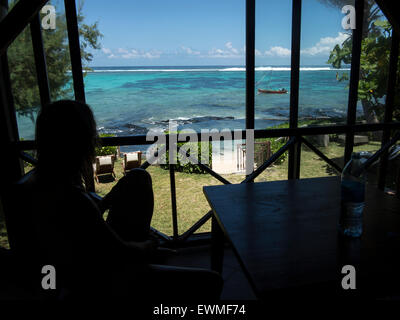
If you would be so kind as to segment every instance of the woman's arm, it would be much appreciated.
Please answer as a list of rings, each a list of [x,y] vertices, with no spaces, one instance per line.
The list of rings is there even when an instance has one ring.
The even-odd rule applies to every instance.
[[[101,214],[103,215],[106,210],[109,209],[110,209],[112,201],[113,195],[115,193],[110,192],[103,197],[102,197],[94,192],[88,192],[88,194],[90,197],[94,202],[98,208]]]
[[[93,194],[88,194],[81,191],[81,215],[85,217],[85,223],[88,229],[88,235],[91,239],[91,241],[96,248],[92,249],[102,251],[105,255],[109,254],[114,255],[114,254],[121,255],[122,258],[132,258],[138,261],[143,260],[143,262],[147,261],[155,252],[157,245],[156,241],[149,240],[141,242],[127,242],[122,240],[108,225],[101,217],[100,210],[102,214],[109,204],[111,192],[107,195],[97,204],[93,198]]]

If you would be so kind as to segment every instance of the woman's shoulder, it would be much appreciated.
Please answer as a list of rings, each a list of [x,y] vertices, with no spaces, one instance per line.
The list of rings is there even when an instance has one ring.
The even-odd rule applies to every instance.
[[[97,209],[96,205],[82,186],[58,179],[57,176],[50,177],[46,175],[43,175],[35,169],[34,169],[23,177],[18,183],[18,186],[21,187],[32,196],[37,199],[41,199],[46,198],[48,202],[55,203],[61,208],[67,208],[76,207],[75,210],[79,210],[79,207],[84,207],[86,211],[91,208],[95,211]]]

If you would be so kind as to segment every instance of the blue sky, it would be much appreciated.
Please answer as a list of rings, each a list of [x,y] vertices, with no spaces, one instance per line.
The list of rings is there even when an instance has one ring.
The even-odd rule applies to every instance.
[[[86,0],[82,9],[88,23],[99,21],[99,28],[105,37],[101,39],[102,50],[96,51],[91,66],[168,66],[195,65],[245,65],[245,0],[106,0]],[[291,0],[257,0],[256,5],[256,65],[273,65],[290,64],[291,26]],[[341,21],[344,16],[338,8],[327,7],[316,0],[303,0],[302,17],[302,46],[301,63],[305,65],[316,64],[325,64],[329,56],[329,51],[337,43],[341,43],[347,36],[341,26]]]

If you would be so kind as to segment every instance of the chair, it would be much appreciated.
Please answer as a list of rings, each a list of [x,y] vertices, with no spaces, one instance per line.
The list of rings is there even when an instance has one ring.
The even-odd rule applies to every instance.
[[[141,163],[141,158],[142,152],[140,151],[136,152],[134,152],[126,153],[124,155],[123,165],[123,169],[124,175],[125,175],[127,171],[131,170],[131,169],[140,167]]]
[[[271,147],[271,142],[267,140],[267,141],[258,142],[254,142],[254,160],[257,167],[261,165],[272,156]]]
[[[67,263],[69,258],[63,254],[59,256],[53,251],[47,249],[52,248],[52,242],[43,240],[40,225],[49,217],[55,215],[49,213],[57,212],[57,207],[64,204],[59,202],[38,200],[36,192],[38,191],[37,184],[31,180],[32,170],[8,189],[4,204],[7,211],[7,228],[9,232],[10,245],[12,249],[6,257],[0,252],[1,258],[7,258],[9,265],[7,275],[13,285],[17,285],[19,290],[19,282],[15,284],[10,271],[15,270],[21,282],[21,291],[26,295],[26,299],[31,299],[36,301],[45,300],[65,300],[82,299],[86,300],[108,297],[120,299],[125,296],[151,301],[172,298],[181,301],[187,298],[196,301],[206,298],[211,299],[218,299],[222,289],[223,282],[222,277],[215,272],[206,269],[181,267],[148,263],[148,271],[136,269],[131,270],[132,276],[128,286],[124,286],[126,273],[121,273],[121,279],[110,277],[111,273],[102,275],[99,279],[101,283],[95,288],[87,287],[85,283],[72,282],[78,269],[64,268],[61,273],[57,271],[57,289],[45,291],[41,287],[43,275],[40,271],[43,264],[49,258],[53,259],[64,258]],[[93,212],[99,212],[94,201],[101,201],[101,197],[93,193],[86,195],[82,193],[82,199],[92,200],[88,202]],[[116,283],[117,290],[108,291],[112,289],[107,286],[107,278]],[[139,282],[146,291],[139,291],[135,292],[138,279],[144,279],[143,283]],[[190,292],[189,288],[192,284],[197,289]],[[60,192],[60,198],[57,197],[57,201],[64,198]],[[53,236],[59,233],[49,230]],[[170,288],[167,294],[162,288]],[[58,194],[55,189],[51,196]],[[1,267],[5,266],[3,259]],[[46,253],[56,254],[50,256]],[[98,293],[97,288],[102,289]],[[37,218],[42,215],[42,219]]]
[[[97,183],[99,183],[99,180],[98,175],[105,174],[110,174],[115,178],[116,176],[114,170],[114,164],[115,160],[114,156],[110,155],[106,156],[100,156],[96,157],[95,161],[94,170],[95,180],[96,178]]]

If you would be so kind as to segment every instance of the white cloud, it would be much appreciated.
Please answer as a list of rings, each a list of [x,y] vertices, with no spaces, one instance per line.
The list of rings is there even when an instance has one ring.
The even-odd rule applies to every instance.
[[[183,54],[191,56],[195,56],[203,58],[244,58],[246,50],[245,46],[241,48],[234,48],[232,41],[227,41],[221,48],[213,48],[207,52],[208,51],[202,52],[186,46],[182,46],[173,51],[165,52],[158,50],[144,50],[123,48],[121,47],[116,49],[104,48],[101,49],[102,53],[106,55],[108,59],[157,59],[162,56],[181,55]],[[314,46],[301,50],[301,54],[305,56],[319,56],[328,55],[335,45],[343,43],[349,36],[349,34],[339,31],[336,37],[322,37]],[[274,46],[263,52],[259,49],[255,49],[255,57],[275,57],[286,58],[291,56],[291,49],[280,46]]]
[[[120,56],[124,59],[127,59],[138,58],[138,56],[132,53],[127,53]]]
[[[301,54],[312,56],[319,55],[325,55],[329,54],[336,44],[341,44],[351,35],[341,32],[340,31],[336,37],[324,37],[319,40],[319,42],[312,47],[301,50]]]
[[[191,55],[198,55],[201,53],[198,51],[196,51],[188,47],[182,46],[181,47],[181,48],[186,54]]]
[[[350,34],[341,32],[339,32],[337,37],[333,38],[334,37],[328,37],[322,38],[320,39],[320,43],[324,45],[331,45],[332,47],[336,45],[337,44],[342,44],[346,39],[350,37]]]
[[[140,55],[137,50],[133,49],[129,50],[131,51],[125,50],[125,52],[120,56],[124,59],[128,59],[139,58],[140,56]],[[119,51],[122,53],[121,51],[123,50]]]
[[[234,54],[238,55],[239,54],[239,50],[233,47],[232,42],[231,43],[230,41],[226,43],[225,46],[228,50],[229,51]]]
[[[162,53],[162,51],[155,50],[151,50],[153,51],[146,52],[142,54],[142,57],[145,58],[151,59],[160,58],[160,57]]]
[[[283,47],[277,46],[273,46],[275,47],[272,47],[264,53],[267,56],[286,57],[287,57],[291,55],[291,50]]]
[[[301,50],[301,54],[308,56],[325,55],[329,54],[336,44],[342,44],[350,35],[345,33],[341,32],[340,31],[336,37],[324,37],[319,40],[314,46]],[[289,57],[291,54],[291,50],[280,46],[275,46],[264,52],[265,56],[276,57]],[[256,49],[255,56],[263,56],[260,52]]]
[[[108,52],[109,52],[108,58],[113,59],[113,58],[132,59],[136,59],[140,58],[151,59],[160,58],[162,51],[156,50],[145,51],[143,50],[130,49],[130,50],[122,48],[117,48],[116,53],[112,53],[108,48]]]
[[[228,41],[225,45],[226,48],[231,49],[233,48],[232,44],[233,43],[229,41],[229,43]]]
[[[110,54],[112,54],[112,51],[108,48],[102,48],[102,52],[109,55]]]
[[[244,55],[244,50],[240,51],[239,49],[233,47],[232,42],[228,41],[229,42],[226,42],[224,46],[225,47],[224,49],[216,48],[211,49],[206,57],[213,58],[242,58]]]

